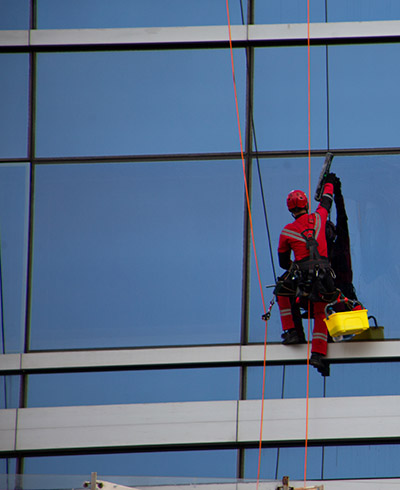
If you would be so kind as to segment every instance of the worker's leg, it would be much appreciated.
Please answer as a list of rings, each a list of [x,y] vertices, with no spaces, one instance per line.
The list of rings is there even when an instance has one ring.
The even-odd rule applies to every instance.
[[[281,296],[277,295],[277,301],[279,308],[282,328],[284,331],[296,328],[295,327],[292,314],[291,301],[289,296]]]
[[[314,308],[314,325],[312,343],[312,352],[321,354],[325,356],[327,352],[327,344],[328,336],[326,324],[324,321],[325,313],[325,308],[326,304],[322,302],[316,302],[313,304]]]

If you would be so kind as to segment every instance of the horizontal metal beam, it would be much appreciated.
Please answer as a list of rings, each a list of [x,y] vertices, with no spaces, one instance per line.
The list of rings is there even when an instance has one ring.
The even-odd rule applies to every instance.
[[[110,370],[214,366],[245,365],[262,364],[264,356],[264,345],[220,345],[216,346],[140,348],[124,349],[42,352],[19,354],[6,354],[0,356],[0,371],[1,375],[44,372]],[[352,341],[328,344],[328,357],[331,362],[364,362],[400,360],[400,340],[389,340],[385,341]],[[307,345],[284,346],[280,344],[267,344],[266,361],[267,365],[298,364],[305,364],[307,359]]]
[[[223,401],[87,406],[29,408],[0,410],[0,452],[19,453],[95,450],[128,449],[142,450],[146,449],[159,450],[184,447],[193,448],[214,445],[221,447],[257,447],[260,435],[261,401],[257,400]],[[392,443],[400,440],[400,396],[311,398],[308,403],[308,439],[310,443],[326,445],[333,444]],[[264,444],[272,446],[281,445],[301,445],[304,441],[306,414],[306,399],[279,399],[264,401],[262,440]]]
[[[132,49],[137,48],[167,48],[171,46],[227,46],[229,42],[228,25],[216,26],[127,28],[85,29],[6,30],[0,32],[0,49],[36,49],[40,50],[63,49],[111,49],[116,46]],[[400,21],[343,22],[335,23],[311,23],[310,28],[310,39],[313,44],[367,42],[395,42],[400,40]],[[232,42],[235,46],[256,45],[268,46],[272,45],[303,44],[307,42],[307,24],[275,24],[267,25],[232,26],[231,31]]]

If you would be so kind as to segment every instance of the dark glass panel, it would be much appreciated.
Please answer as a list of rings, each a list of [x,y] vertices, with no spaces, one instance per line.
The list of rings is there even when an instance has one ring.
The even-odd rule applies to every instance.
[[[307,23],[307,3],[303,0],[283,0],[261,1],[255,1],[255,23],[260,24],[276,24],[303,23]],[[310,22],[325,22],[325,1],[320,1],[318,2],[310,2]]]
[[[27,246],[29,191],[29,166],[24,164],[1,164],[0,169],[0,303],[0,321],[1,325],[0,346],[0,353],[13,353],[22,351],[24,342],[25,308],[27,265]]]
[[[308,70],[307,47],[274,47],[272,48],[259,48],[255,50],[254,89],[254,119],[258,150],[285,150],[308,149]],[[326,148],[327,126],[326,70],[325,63],[326,55],[324,46],[311,47],[311,148]]]
[[[35,220],[31,349],[79,348],[156,345],[231,343],[240,341],[243,195],[243,176],[240,161],[135,164],[49,165],[38,167],[36,174]]]
[[[398,87],[398,82],[400,75],[400,65],[396,62],[400,54],[400,44],[378,44],[376,45],[359,45],[333,46],[329,47],[329,96],[330,118],[330,144],[332,148],[359,148],[394,147],[399,146],[397,129],[398,109],[400,98]]]
[[[0,409],[19,408],[20,381],[20,376],[0,376]]]
[[[101,468],[101,472],[98,471],[98,479],[108,480],[103,475],[111,475],[177,477],[209,477],[232,478],[236,477],[236,468],[237,450],[215,450],[189,451],[175,451],[123,454],[104,454],[46,457],[33,457],[25,458],[24,473],[33,474],[55,474],[68,475],[85,474],[90,475],[94,468]],[[109,482],[115,480],[108,477]]]
[[[228,50],[219,49],[213,50],[200,50],[56,53],[39,53],[38,58],[37,118],[37,155],[43,157],[62,156],[116,155],[240,151],[232,77],[231,59]],[[235,50],[235,66],[238,98],[242,117],[244,116],[245,82],[245,60],[243,50]]]
[[[30,4],[30,0],[1,0],[0,5],[0,30],[20,30],[29,29],[29,20]]]
[[[0,155],[1,159],[27,157],[28,141],[28,89],[29,59],[28,54],[12,53],[0,53],[0,105],[1,109],[0,116],[0,132],[1,136]]]
[[[356,21],[369,21],[392,20],[400,20],[400,5],[398,0],[353,0],[350,2],[347,0],[328,0],[327,12],[328,14],[328,21],[333,22]]]
[[[129,371],[89,373],[45,374],[29,376],[28,407],[62,406],[95,405],[197,401],[224,400],[237,400],[239,391],[239,368],[204,368],[200,369],[184,369]]]
[[[400,472],[398,462],[400,455],[400,446],[396,444],[386,444],[382,445],[339,446],[326,447],[324,451],[324,478],[329,479],[333,478],[338,479],[367,478],[391,478],[400,476]]]
[[[114,0],[110,2],[106,0],[37,0],[38,28],[43,29],[88,28],[165,27],[210,25],[223,25],[227,23],[226,3],[213,0],[170,0],[166,2],[162,0]],[[242,24],[242,5],[244,19],[246,19],[247,0],[230,0],[229,5],[231,24]]]

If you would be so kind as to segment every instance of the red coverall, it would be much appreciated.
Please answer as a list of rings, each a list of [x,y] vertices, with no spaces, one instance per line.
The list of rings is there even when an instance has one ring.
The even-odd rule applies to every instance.
[[[327,245],[325,232],[326,224],[333,197],[333,186],[330,182],[324,185],[323,196],[315,212],[310,214],[306,213],[296,218],[295,221],[285,226],[280,235],[278,250],[280,266],[286,269],[290,268],[290,255],[293,250],[295,262],[309,257],[309,252],[306,246],[306,240],[300,233],[307,229],[315,228],[315,238],[318,243],[318,251],[321,257],[326,258],[328,255]],[[322,302],[314,302],[314,325],[312,343],[312,351],[324,355],[327,353],[327,342],[328,338],[326,325],[323,320],[325,316],[324,311],[326,303]],[[286,296],[278,296],[277,300],[281,313],[282,327],[284,331],[295,327],[291,314],[290,298]]]

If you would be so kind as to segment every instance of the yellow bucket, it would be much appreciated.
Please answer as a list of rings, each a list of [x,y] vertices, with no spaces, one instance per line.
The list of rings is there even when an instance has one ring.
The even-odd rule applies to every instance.
[[[342,335],[358,334],[368,329],[369,325],[368,314],[366,309],[362,309],[360,310],[355,310],[333,313],[326,318],[324,320],[327,326],[329,332],[332,337],[336,337]]]

